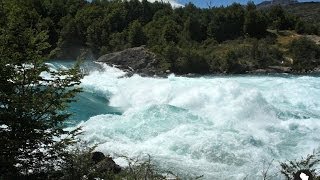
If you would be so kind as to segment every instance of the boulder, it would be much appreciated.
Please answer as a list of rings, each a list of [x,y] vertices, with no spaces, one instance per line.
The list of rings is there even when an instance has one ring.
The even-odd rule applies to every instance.
[[[291,67],[281,66],[268,66],[267,68],[261,69],[257,69],[249,71],[249,73],[258,74],[276,73],[290,73],[292,72],[292,68]]]
[[[126,71],[130,74],[134,74],[136,73],[142,75],[150,76],[160,74],[162,73],[157,69],[158,59],[157,59],[155,54],[148,50],[145,46],[140,46],[142,47],[137,47],[131,48],[121,51],[108,54],[102,56],[96,61],[106,63],[109,65],[116,66],[116,67]]]
[[[101,152],[97,151],[98,152],[93,152],[92,155],[91,160],[92,158],[92,161],[96,164],[100,162],[104,159],[105,159],[105,155]]]
[[[112,172],[116,174],[121,172],[122,168],[117,164],[114,161],[111,157],[106,157],[106,158],[102,160],[102,161],[97,164],[96,163],[96,167],[95,169],[99,172]]]
[[[92,153],[92,157],[91,158],[94,164],[94,166],[97,172],[102,173],[108,172],[112,172],[116,174],[121,172],[121,167],[117,164],[115,162],[111,157],[107,156],[106,156],[101,152],[97,151]]]
[[[320,67],[316,67],[313,71],[313,73],[320,73]]]
[[[292,69],[291,67],[281,66],[269,66],[268,68],[273,70],[278,73],[289,73],[293,70]]]

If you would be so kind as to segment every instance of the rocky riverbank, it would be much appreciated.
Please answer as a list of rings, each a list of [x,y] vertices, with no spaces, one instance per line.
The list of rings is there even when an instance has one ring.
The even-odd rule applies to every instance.
[[[137,47],[131,48],[121,51],[108,54],[102,56],[96,61],[105,63],[109,65],[115,66],[127,72],[129,76],[135,74],[137,74],[145,76],[165,76],[166,73],[170,73],[169,71],[163,72],[165,71],[162,71],[157,68],[159,61],[159,60],[155,54],[148,50],[145,46],[140,46],[142,47]]]
[[[127,76],[131,76],[134,74],[138,74],[142,76],[152,76],[165,77],[170,74],[175,72],[168,70],[160,70],[159,65],[160,60],[155,53],[152,52],[144,46],[139,47],[129,48],[122,51],[112,53],[104,55],[98,58],[97,62],[101,62],[121,69],[127,72]],[[225,72],[221,73],[217,72],[212,72],[212,74],[266,74],[279,73],[302,74],[320,74],[320,67],[318,67],[313,70],[303,70],[297,71],[288,66],[269,66],[265,68],[261,69],[250,67],[243,68],[245,67],[239,67],[231,72]],[[195,74],[191,73],[181,74],[187,76],[198,76]]]

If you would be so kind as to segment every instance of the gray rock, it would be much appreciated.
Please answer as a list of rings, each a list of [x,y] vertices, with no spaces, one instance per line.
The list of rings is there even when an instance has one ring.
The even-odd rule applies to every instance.
[[[255,70],[249,72],[251,73],[267,73],[267,70],[265,69],[257,69]]]
[[[293,70],[292,69],[291,67],[281,66],[271,66],[267,67],[279,73],[289,73]]]
[[[320,67],[316,67],[313,71],[315,73],[320,73]]]
[[[251,73],[256,74],[254,73],[260,74],[275,73],[288,73],[292,72],[292,68],[291,67],[279,66],[268,66],[267,68],[261,69],[250,70],[249,73]]]
[[[142,47],[137,47],[131,48],[121,51],[108,54],[102,56],[96,61],[105,63],[109,65],[114,65],[123,70],[130,72],[129,76],[135,73],[145,76],[151,76],[159,74],[161,74],[159,70],[156,68],[158,63],[158,60],[155,54],[149,51],[145,46],[140,46]]]
[[[97,151],[92,153],[92,157],[91,158],[94,164],[96,171],[100,172],[98,173],[103,173],[112,172],[118,174],[116,173],[120,173],[121,169],[121,167],[117,164],[114,161],[111,157],[107,156],[106,156],[101,152]]]
[[[121,172],[122,168],[117,164],[115,162],[111,157],[106,157],[106,158],[102,160],[102,161],[97,164],[96,165],[96,170],[99,172],[112,172],[116,174]]]
[[[92,161],[96,164],[100,162],[104,159],[105,159],[105,155],[101,152],[97,151],[92,153],[92,158],[91,156]]]

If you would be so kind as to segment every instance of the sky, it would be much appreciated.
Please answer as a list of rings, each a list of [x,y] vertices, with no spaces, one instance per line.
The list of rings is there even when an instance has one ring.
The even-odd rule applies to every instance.
[[[207,5],[208,3],[206,2],[211,2],[211,5],[214,6],[224,6],[229,5],[235,2],[237,3],[244,4],[245,4],[249,1],[247,0],[165,0],[168,1],[174,6],[186,4],[186,3],[191,2],[196,5],[200,7],[208,7]],[[310,1],[320,2],[320,0],[299,0],[299,2],[303,2]],[[265,0],[253,0],[255,4],[258,4]],[[151,0],[149,1],[153,1],[155,0]]]

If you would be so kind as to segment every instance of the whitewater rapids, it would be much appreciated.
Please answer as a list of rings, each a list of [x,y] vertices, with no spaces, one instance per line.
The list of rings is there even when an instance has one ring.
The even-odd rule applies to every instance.
[[[87,100],[77,104],[76,113],[92,113],[78,125],[83,126],[84,134],[81,138],[93,144],[98,144],[97,150],[107,153],[114,157],[118,154],[130,157],[136,157],[142,154],[150,154],[155,162],[163,169],[171,171],[183,176],[198,176],[203,175],[203,179],[261,179],[261,171],[272,161],[274,165],[269,172],[275,173],[279,171],[279,161],[299,158],[308,154],[318,148],[320,137],[320,77],[304,76],[225,76],[190,78],[171,75],[167,78],[151,78],[135,75],[131,77],[122,77],[125,73],[118,69],[103,65],[103,71],[94,70],[82,79],[82,85]],[[275,179],[282,178],[275,175]]]

